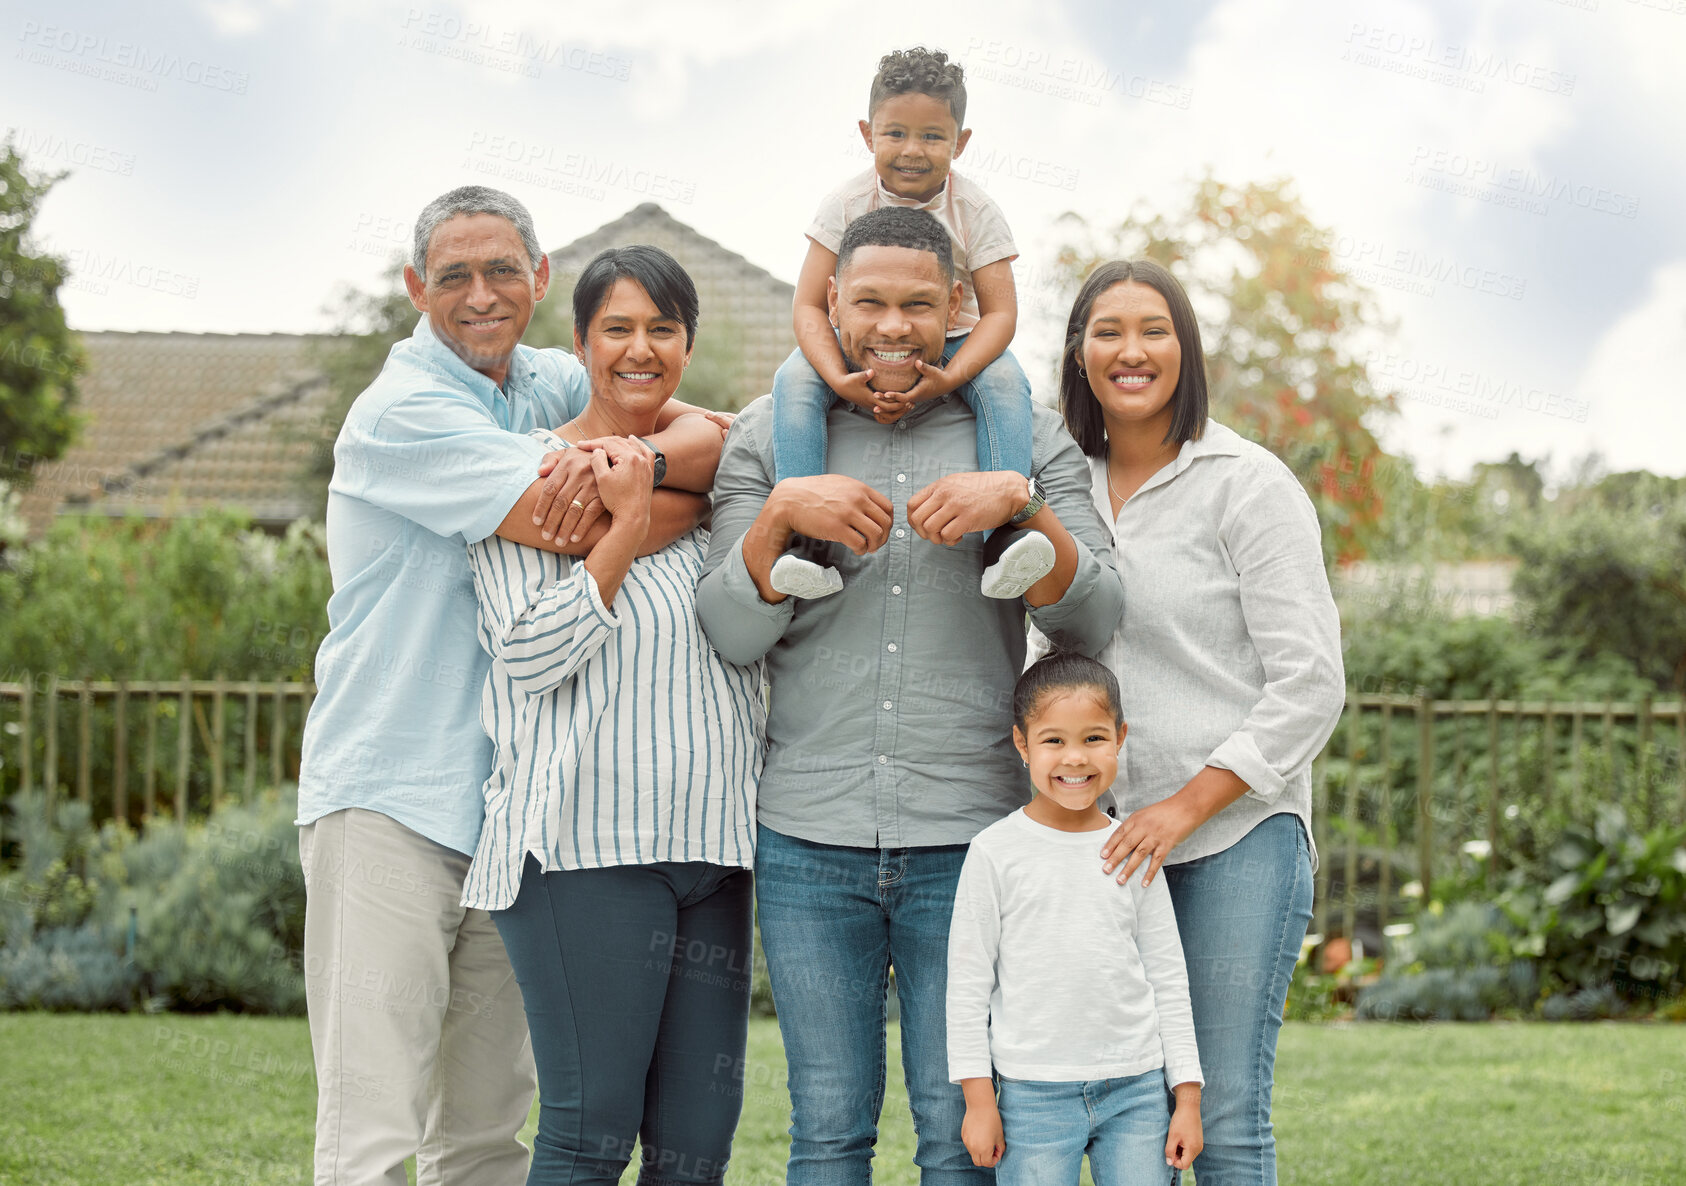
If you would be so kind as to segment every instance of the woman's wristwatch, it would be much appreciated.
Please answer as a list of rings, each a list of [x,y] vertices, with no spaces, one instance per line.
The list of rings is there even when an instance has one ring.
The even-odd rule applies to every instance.
[[[667,463],[664,453],[653,445],[649,438],[637,438],[649,448],[653,455],[653,487],[660,487],[667,471]]]
[[[1015,527],[1022,525],[1037,514],[1046,505],[1046,494],[1036,477],[1033,475],[1028,478],[1028,501],[1024,507],[1011,517],[1007,525]]]

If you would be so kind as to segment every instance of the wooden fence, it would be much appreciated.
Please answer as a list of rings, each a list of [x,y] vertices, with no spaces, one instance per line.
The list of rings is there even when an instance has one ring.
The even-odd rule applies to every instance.
[[[251,680],[101,681],[47,678],[33,682],[0,684],[0,721],[15,743],[0,749],[6,768],[0,786],[9,791],[44,789],[50,801],[69,790],[92,809],[95,821],[111,817],[129,821],[158,815],[161,798],[177,819],[185,821],[192,812],[217,810],[229,795],[230,766],[238,772],[242,797],[251,797],[260,781],[271,786],[296,777],[302,725],[316,692],[314,683]],[[63,769],[60,717],[68,712],[76,714],[75,772],[69,777]],[[101,703],[109,705],[108,747],[94,745],[94,718]],[[229,760],[229,716],[238,716],[243,745],[237,766]],[[97,756],[106,775],[96,800],[93,767]],[[168,749],[173,743],[175,760],[172,780]]]
[[[1594,802],[1620,801],[1638,823],[1686,822],[1686,707],[1679,703],[1569,703],[1426,699],[1351,691],[1343,719],[1314,766],[1314,832],[1320,855],[1313,931],[1352,934],[1361,921],[1378,929],[1407,908],[1400,892],[1414,879],[1423,892],[1467,857],[1470,841],[1485,843],[1486,871],[1500,867],[1512,837],[1511,815],[1520,804],[1535,813],[1557,808],[1565,818],[1588,816]],[[232,797],[250,798],[258,787],[296,779],[302,726],[316,691],[312,683],[244,680],[90,681],[47,677],[30,682],[0,684],[0,794],[41,788],[51,797],[72,795],[89,806],[96,822],[112,817],[135,823],[163,812],[181,820],[215,810]],[[75,745],[64,741],[74,715]]]
[[[1587,820],[1597,803],[1618,802],[1638,826],[1686,822],[1686,703],[1554,703],[1550,701],[1448,700],[1349,691],[1346,711],[1332,738],[1314,764],[1314,833],[1320,856],[1312,932],[1353,935],[1361,919],[1379,930],[1405,906],[1399,899],[1420,896],[1475,848],[1489,879],[1505,864],[1509,822],[1526,806],[1536,817]]]

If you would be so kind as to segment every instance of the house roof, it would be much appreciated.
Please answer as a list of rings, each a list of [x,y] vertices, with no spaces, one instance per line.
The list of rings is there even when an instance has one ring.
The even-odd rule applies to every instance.
[[[140,514],[151,517],[193,514],[212,506],[243,507],[257,522],[276,526],[315,512],[322,502],[308,475],[312,460],[330,446],[338,425],[328,424],[330,392],[320,370],[320,354],[331,335],[102,332],[82,333],[89,366],[79,382],[84,431],[62,459],[34,467],[35,482],[23,497],[22,511],[31,536],[39,536],[57,514]],[[653,203],[647,203],[550,254],[555,282],[568,292],[587,261],[605,247],[645,241],[665,248],[687,268],[698,286],[702,309],[701,334],[727,323],[740,364],[730,376],[742,402],[769,389],[774,372],[793,347],[790,318],[793,287],[675,219]]]
[[[41,534],[57,513],[189,515],[212,505],[242,506],[259,522],[284,523],[313,509],[301,470],[319,443],[305,434],[324,412],[327,390],[316,365],[315,350],[327,335],[101,332],[81,334],[89,365],[79,384],[84,427],[76,443],[60,460],[36,466],[34,484],[23,496],[22,510],[31,535]]]

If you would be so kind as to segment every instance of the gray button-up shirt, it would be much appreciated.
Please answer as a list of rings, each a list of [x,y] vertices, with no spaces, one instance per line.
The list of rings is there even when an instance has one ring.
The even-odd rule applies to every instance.
[[[1024,604],[981,596],[981,534],[948,549],[925,541],[907,524],[907,499],[940,476],[977,470],[975,419],[961,399],[949,396],[919,406],[892,426],[841,400],[828,414],[829,472],[857,477],[892,500],[895,519],[885,546],[864,558],[831,543],[829,560],[843,576],[844,591],[824,599],[763,602],[742,558],[741,542],[773,487],[772,402],[763,396],[738,416],[726,443],[714,486],[713,537],[697,593],[697,615],[716,650],[729,661],[746,665],[764,657],[771,689],[766,761],[758,793],[758,821],[777,832],[814,842],[853,847],[912,847],[961,844],[1029,799],[1029,786],[1011,741],[1011,693],[1025,656]],[[1079,566],[1063,599],[1029,613],[1039,630],[1062,646],[1096,656],[1120,624],[1124,595],[1111,553],[1111,535],[1091,500],[1089,466],[1054,412],[1033,408],[1033,468],[1057,517],[1077,541]]]

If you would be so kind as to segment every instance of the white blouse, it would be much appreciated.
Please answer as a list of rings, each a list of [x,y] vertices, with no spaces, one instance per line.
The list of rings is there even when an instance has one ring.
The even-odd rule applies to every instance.
[[[1201,438],[1185,442],[1176,458],[1151,478],[1112,516],[1105,458],[1090,458],[1095,503],[1113,527],[1115,557],[1126,593],[1123,623],[1100,657],[1118,676],[1128,733],[1124,760],[1112,789],[1120,816],[1170,797],[1206,765],[1232,770],[1249,785],[1243,797],[1206,822],[1172,852],[1166,863],[1180,863],[1225,850],[1271,814],[1298,815],[1311,838],[1311,764],[1336,727],[1345,698],[1338,615],[1326,577],[1316,512],[1296,477],[1278,457],[1210,419]],[[1045,655],[1049,644],[1032,627],[1030,656]]]

